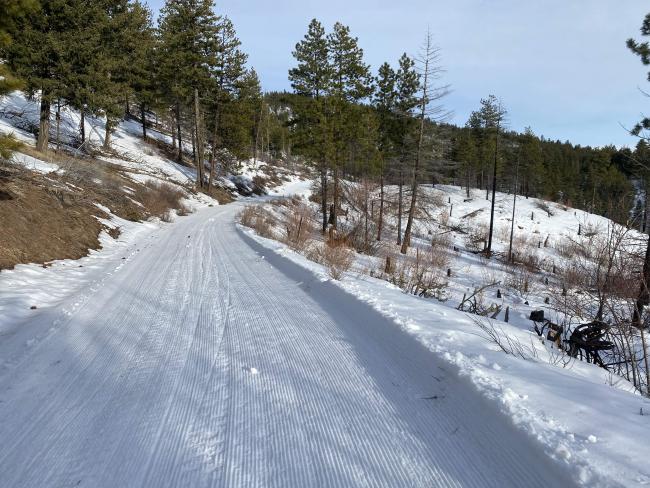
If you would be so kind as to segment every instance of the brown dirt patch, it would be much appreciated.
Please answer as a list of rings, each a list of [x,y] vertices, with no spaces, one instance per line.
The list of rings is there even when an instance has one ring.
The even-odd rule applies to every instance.
[[[64,187],[53,185],[43,177],[19,170],[18,171],[2,168],[0,172],[0,192],[10,197],[0,200],[0,269],[9,269],[19,263],[42,263],[56,259],[77,259],[87,254],[89,249],[97,249],[99,245],[98,236],[103,226],[94,216],[106,216],[97,207],[88,203],[74,192],[67,191]]]
[[[62,174],[43,175],[15,165],[0,163],[0,269],[10,269],[20,263],[45,263],[59,259],[77,259],[87,255],[90,249],[99,249],[98,235],[104,227],[97,217],[108,217],[95,203],[102,204],[120,217],[132,221],[140,221],[154,215],[168,221],[172,209],[179,209],[180,214],[189,213],[180,200],[186,193],[179,187],[162,182],[137,183],[123,176],[116,166],[88,158],[80,159],[63,159],[56,162],[67,170]],[[120,229],[106,229],[114,239],[119,236]]]

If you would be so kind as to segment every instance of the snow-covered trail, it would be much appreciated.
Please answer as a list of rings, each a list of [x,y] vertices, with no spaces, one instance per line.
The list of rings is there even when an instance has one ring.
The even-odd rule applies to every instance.
[[[318,281],[313,275],[272,252],[264,250],[237,229],[234,222],[237,205],[204,209],[168,227],[85,300],[64,323],[0,373],[0,485],[4,487],[181,487],[460,486],[483,487],[547,487],[572,486],[563,471],[447,365],[383,317],[330,283]],[[23,325],[21,342],[30,328],[43,329],[36,319]],[[21,347],[9,337],[0,351]]]

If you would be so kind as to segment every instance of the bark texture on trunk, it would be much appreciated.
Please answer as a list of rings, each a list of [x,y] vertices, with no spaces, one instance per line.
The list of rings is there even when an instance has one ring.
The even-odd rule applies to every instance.
[[[177,160],[182,163],[182,151],[183,153],[182,145],[182,141],[181,118],[181,112],[180,103],[177,103],[175,116],[176,120],[176,128],[178,145]]]
[[[86,140],[85,133],[85,113],[83,108],[80,112],[80,132],[81,140],[82,144],[85,143],[85,138]]]
[[[203,187],[203,176],[204,172],[203,161],[203,145],[201,125],[201,120],[200,103],[198,89],[195,88],[194,93],[195,129],[195,161],[197,169],[197,187]]]
[[[640,327],[643,325],[641,319],[644,308],[650,303],[650,293],[648,286],[650,279],[650,239],[649,237],[645,255],[641,282],[635,308],[634,308],[632,320],[633,325]]]
[[[382,233],[383,221],[384,199],[384,180],[383,167],[380,176],[380,204],[379,209],[378,222],[377,241],[381,241]]]
[[[212,183],[215,175],[216,159],[216,153],[218,146],[218,133],[220,121],[220,104],[215,109],[215,116],[213,133],[212,138],[212,150],[210,155],[209,164],[209,177],[208,188],[212,189]]]
[[[499,136],[499,125],[497,122],[496,133],[495,145],[494,158],[493,170],[492,185],[492,194],[491,209],[489,231],[488,239],[488,243],[486,251],[486,255],[490,258],[492,251],[492,242],[494,227],[495,198],[496,191],[497,175],[498,146]]]
[[[103,150],[108,151],[110,150],[111,146],[111,135],[113,128],[113,124],[112,122],[108,117],[105,126],[105,133],[103,146]]]
[[[322,222],[322,232],[324,235],[327,231],[328,223],[328,210],[327,199],[328,195],[327,188],[327,171],[324,163],[321,163],[320,177],[321,179],[321,200]]]
[[[339,169],[337,164],[334,168],[333,195],[333,209],[331,213],[330,220],[332,225],[335,230],[337,229],[337,217],[339,205]]]
[[[402,241],[402,224],[403,202],[403,172],[400,166],[399,182],[398,189],[398,216],[397,241],[397,245],[401,245]]]
[[[45,95],[41,99],[40,107],[39,130],[36,149],[41,152],[46,151],[48,147],[50,123],[51,104]]]
[[[141,102],[140,107],[140,111],[142,126],[142,132],[144,141],[147,141],[147,136],[146,117],[145,104]]]

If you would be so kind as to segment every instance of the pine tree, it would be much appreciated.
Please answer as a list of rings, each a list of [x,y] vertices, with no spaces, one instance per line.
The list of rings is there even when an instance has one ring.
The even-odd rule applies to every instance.
[[[223,145],[231,154],[240,159],[250,156],[254,149],[255,132],[257,128],[257,120],[262,100],[260,81],[254,69],[250,69],[237,81],[234,87],[233,99],[223,106],[220,140]]]
[[[329,63],[329,57],[328,44],[324,28],[318,20],[312,19],[308,27],[308,31],[303,40],[296,44],[293,55],[297,62],[297,66],[289,70],[289,79],[294,92],[299,95],[315,99],[321,98],[325,93],[331,82],[332,75]]]
[[[219,19],[213,12],[214,4],[212,0],[167,0],[161,11],[159,23],[160,49],[160,77],[175,113],[178,148],[177,158],[181,161],[183,154],[183,142],[182,127],[183,107],[188,105],[193,113],[191,127],[195,142],[195,165],[197,169],[197,186],[203,186],[203,134],[201,106],[201,99],[210,88],[211,72],[218,64],[219,58],[218,42]]]
[[[101,39],[102,50],[97,60],[97,71],[103,80],[98,91],[101,96],[99,104],[106,118],[106,126],[104,142],[104,149],[110,149],[110,136],[118,121],[124,114],[124,104],[129,109],[129,98],[136,93],[140,104],[140,111],[143,122],[143,136],[146,140],[146,121],[144,115],[147,105],[153,105],[155,97],[155,69],[154,60],[155,38],[150,10],[138,1],[124,0],[114,0],[104,3],[106,17]]]
[[[383,225],[384,205],[384,185],[385,179],[386,161],[393,157],[395,150],[395,143],[394,145],[396,122],[396,115],[395,111],[397,95],[396,88],[396,73],[388,63],[383,63],[378,70],[378,76],[376,82],[376,89],[374,95],[373,103],[377,116],[378,128],[379,173],[380,183],[380,196],[378,218],[377,237],[377,241],[381,241]]]
[[[29,95],[40,95],[40,118],[36,150],[44,151],[48,148],[50,124],[51,106],[55,100],[69,96],[72,88],[77,86],[78,75],[74,70],[78,64],[76,60],[83,58],[90,37],[90,28],[86,19],[96,12],[94,8],[90,8],[90,13],[84,12],[88,5],[81,0],[49,0],[11,24],[12,41],[4,50],[9,68],[24,82],[25,89]]]
[[[410,152],[409,147],[411,143],[416,121],[413,113],[419,102],[417,95],[420,85],[420,78],[415,68],[415,61],[404,53],[399,60],[399,67],[396,73],[396,100],[395,104],[396,122],[395,142],[397,155],[398,173],[398,185],[397,244],[402,245],[403,192],[405,167]]]
[[[646,66],[650,65],[650,43],[647,41],[639,42],[632,38],[629,38],[626,43],[628,48],[636,55],[639,57],[643,65]],[[650,130],[650,118],[644,117],[640,122],[635,125],[631,132],[634,135],[641,136],[648,139],[648,135],[644,132]],[[645,16],[645,17],[640,30],[642,37],[650,37],[650,13]],[[648,80],[650,80],[650,71],[648,74]]]
[[[543,173],[544,173],[542,148],[539,140],[530,127],[526,127],[524,131],[523,138],[519,155],[522,170],[523,180],[523,192],[527,198],[532,193],[537,193],[542,190]]]
[[[494,148],[493,161],[492,184],[492,191],[490,220],[487,246],[485,252],[487,257],[490,257],[492,250],[492,242],[494,227],[494,220],[495,202],[499,156],[499,135],[503,125],[506,113],[507,113],[502,104],[494,95],[490,95],[487,99],[482,99],[480,113],[484,128],[488,131],[494,133]]]
[[[2,5],[3,14],[0,17],[0,58],[6,57],[6,50],[10,45],[12,41],[11,32],[16,33],[16,24],[26,15],[37,8],[37,4],[35,0],[3,0]],[[6,64],[0,62],[0,97],[23,86],[22,82],[11,73]],[[0,135],[0,158],[8,158],[12,150],[18,148],[18,143],[13,137]]]
[[[3,0],[2,5],[3,14],[0,17],[0,56],[4,58],[6,55],[6,49],[12,44],[12,35],[19,34],[18,26],[21,20],[28,14],[36,10],[37,4],[36,0]],[[20,80],[13,76],[7,67],[4,63],[0,63],[0,96],[17,89],[22,86]]]
[[[329,54],[327,38],[324,29],[318,20],[314,19],[309,24],[307,35],[296,45],[293,55],[298,65],[289,71],[289,79],[295,93],[300,96],[299,101],[296,105],[296,117],[294,121],[296,132],[296,144],[298,151],[307,157],[317,162],[320,174],[322,223],[322,233],[326,232],[328,223],[327,212],[328,207],[327,174],[328,161],[330,157],[327,116],[324,97],[331,83],[332,70],[329,61]]]
[[[363,51],[358,45],[358,39],[351,36],[349,28],[337,22],[334,26],[333,30],[327,37],[328,58],[331,72],[330,83],[327,90],[331,114],[329,118],[332,141],[332,159],[334,187],[333,192],[333,201],[329,220],[335,230],[337,226],[337,216],[339,205],[339,189],[340,171],[343,165],[348,148],[359,135],[360,126],[358,117],[359,113],[356,109],[355,105],[370,96],[373,90],[372,80],[369,67],[363,60]]]
[[[109,94],[120,90],[112,81],[112,57],[115,48],[109,40],[113,36],[118,34],[111,26],[112,16],[125,9],[127,4],[125,0],[108,0],[104,2],[81,2],[82,10],[74,14],[78,17],[72,21],[78,22],[76,30],[68,30],[62,34],[62,44],[66,57],[63,63],[66,69],[65,87],[62,94],[58,97],[58,104],[62,98],[80,112],[80,127],[81,149],[87,144],[85,120],[88,114],[99,116],[106,110],[109,103]]]
[[[456,139],[453,154],[454,159],[461,163],[461,168],[464,175],[467,198],[470,198],[470,188],[472,184],[473,174],[476,163],[476,151],[475,142],[470,128],[464,127]]]
[[[240,49],[241,42],[237,37],[234,26],[228,17],[223,17],[218,24],[217,44],[218,58],[216,63],[210,71],[209,104],[211,131],[211,150],[209,160],[210,171],[208,184],[208,188],[212,188],[212,183],[215,173],[216,155],[223,143],[228,131],[221,122],[222,114],[232,112],[232,107],[228,107],[237,99],[238,85],[241,89],[242,78],[246,75],[245,64],[248,57]]]
[[[143,139],[147,141],[147,111],[156,108],[162,108],[160,101],[163,97],[160,92],[159,81],[158,39],[153,26],[152,13],[148,7],[137,1],[131,5],[131,20],[127,44],[128,60],[131,68],[127,71],[128,81],[128,86],[138,102],[141,122]],[[126,101],[128,113],[128,93]]]

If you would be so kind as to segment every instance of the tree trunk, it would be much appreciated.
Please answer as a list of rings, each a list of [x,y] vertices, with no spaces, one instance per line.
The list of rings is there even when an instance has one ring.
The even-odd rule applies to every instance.
[[[364,229],[364,252],[368,253],[369,247],[369,232],[368,219],[369,221],[368,214],[368,208],[369,194],[368,183],[367,180],[364,184],[364,212],[365,216]]]
[[[416,157],[416,160],[413,173],[411,188],[412,193],[404,236],[400,251],[402,254],[406,254],[410,244],[413,221],[416,205],[418,185],[417,180],[417,176],[419,169],[419,153]]]
[[[181,118],[181,109],[180,104],[181,103],[177,102],[176,107],[176,125],[178,145],[177,161],[182,163],[182,156],[183,152],[182,147],[182,141]]]
[[[330,216],[330,220],[334,229],[337,230],[337,217],[339,205],[339,169],[338,164],[334,164],[334,177],[333,200],[333,210]]]
[[[80,114],[80,130],[82,146],[85,142],[85,138],[86,140],[85,133],[85,109],[82,108]]]
[[[382,165],[380,176],[380,200],[379,211],[378,222],[377,241],[381,241],[381,237],[383,224],[383,220],[384,198],[384,180],[383,167]]]
[[[60,98],[57,102],[56,121],[56,151],[58,152],[60,148],[60,132],[61,110],[61,103]]]
[[[142,132],[144,141],[147,141],[147,134],[146,119],[146,115],[145,106],[144,102],[140,102],[140,111],[142,127]]]
[[[642,276],[642,280],[640,285],[635,308],[634,309],[632,320],[632,324],[638,327],[642,327],[642,321],[641,319],[644,307],[647,306],[650,301],[650,293],[648,287],[650,279],[650,237],[648,241],[645,255]]]
[[[420,119],[420,123],[416,155],[413,171],[411,188],[412,194],[404,237],[400,251],[402,254],[406,254],[410,244],[413,221],[416,207],[418,184],[418,176],[422,150],[426,102],[427,78],[428,69],[425,66],[424,89],[421,102]]]
[[[398,218],[397,241],[397,245],[401,245],[402,241],[402,222],[403,200],[403,171],[400,166],[399,176],[398,193]]]
[[[210,155],[209,166],[209,181],[208,186],[211,190],[213,180],[215,175],[216,159],[216,153],[218,146],[218,134],[220,119],[220,106],[218,103],[215,109],[215,117],[213,134],[212,139],[212,150]]]
[[[40,109],[39,130],[36,149],[40,152],[44,152],[48,149],[51,104],[45,93],[43,93],[41,98]]]
[[[196,145],[195,150],[195,162],[197,169],[197,187],[203,187],[203,174],[204,170],[203,165],[203,143],[201,131],[201,126],[200,103],[198,90],[196,87],[194,91],[195,125],[195,141]]]
[[[491,256],[492,238],[493,236],[494,224],[495,199],[497,176],[497,167],[498,151],[499,129],[499,122],[497,122],[496,133],[495,145],[494,158],[493,170],[492,187],[492,197],[491,206],[490,223],[489,230],[488,243],[486,251],[486,255],[489,257]]]
[[[640,333],[643,351],[643,357],[645,370],[646,382],[646,396],[650,396],[650,371],[648,359],[647,346],[645,336],[645,332],[643,328],[641,328]]]
[[[105,133],[103,146],[103,150],[108,151],[110,150],[111,146],[111,139],[112,125],[113,125],[111,120],[107,117],[106,123],[105,126]]]
[[[646,184],[645,198],[643,204],[644,202],[643,209],[643,226],[641,230],[641,232],[645,233],[648,229],[648,212],[648,206],[650,205],[650,201],[648,198],[648,185]]]
[[[259,118],[255,126],[254,154],[254,168],[257,164],[259,140],[261,132],[262,119],[263,113],[263,103],[260,108]],[[262,150],[263,148],[263,140],[262,142]]]
[[[172,109],[169,114],[170,117],[169,122],[169,129],[171,133],[172,139],[172,147],[175,151],[176,149],[176,139],[175,118],[175,113]]]
[[[127,118],[131,115],[130,108],[130,102],[128,94],[125,99],[125,108],[126,114],[125,114]]]
[[[400,251],[402,254],[406,254],[410,244],[413,221],[416,206],[418,183],[418,177],[420,162],[422,157],[422,153],[424,126],[426,111],[426,107],[428,102],[427,95],[429,88],[430,63],[431,58],[427,56],[424,61],[422,91],[422,95],[420,101],[419,130],[415,162],[413,170],[411,190],[412,189],[411,201],[408,216],[404,237]],[[427,52],[429,49],[430,36],[427,41]]]
[[[328,217],[327,194],[327,171],[324,163],[321,163],[321,199],[322,221],[322,232],[324,236],[327,232],[328,222]]]
[[[513,206],[510,237],[509,244],[508,261],[512,263],[512,248],[514,231],[515,217],[515,212],[517,193],[519,164],[519,160],[517,160],[515,182],[514,187]]]

